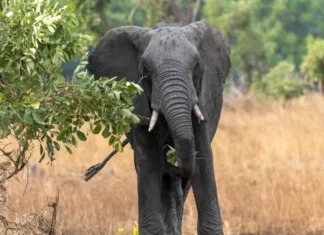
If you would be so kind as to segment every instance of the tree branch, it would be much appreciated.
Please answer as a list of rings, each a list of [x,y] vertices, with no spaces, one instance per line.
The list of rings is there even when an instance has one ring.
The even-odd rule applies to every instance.
[[[195,22],[197,18],[198,13],[201,6],[202,0],[197,0],[195,6],[193,10],[191,22]]]
[[[169,5],[173,14],[175,18],[177,23],[182,23],[184,18],[184,15],[181,8],[180,7],[177,1],[178,0],[169,0]]]
[[[127,23],[130,24],[134,23],[133,22],[133,19],[134,15],[142,3],[142,0],[138,0],[137,3],[132,9],[128,17]]]

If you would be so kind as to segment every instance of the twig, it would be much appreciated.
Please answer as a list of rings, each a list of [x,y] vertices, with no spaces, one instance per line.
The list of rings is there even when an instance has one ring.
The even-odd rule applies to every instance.
[[[27,163],[27,180],[23,194],[24,195],[25,195],[29,181],[29,170],[28,169],[29,165]]]
[[[24,161],[20,166],[16,166],[14,171],[7,177],[7,181],[8,180],[14,176],[15,175],[22,170],[23,170],[24,166],[25,168],[26,163]]]
[[[57,208],[59,201],[59,190],[58,193],[56,197],[56,199],[54,203],[49,203],[48,205],[49,207],[53,207],[53,212],[51,224],[50,233],[49,235],[54,235],[55,233],[56,218],[57,216]]]
[[[57,211],[59,200],[59,191],[58,193],[55,202],[50,202],[38,213],[31,213],[26,216],[26,218],[32,216],[32,222],[36,221],[37,219],[36,224],[38,224],[36,227],[31,223],[24,224],[24,221],[23,223],[15,222],[8,221],[5,217],[0,215],[0,220],[3,224],[6,233],[4,234],[8,234],[9,231],[14,230],[20,234],[19,231],[25,231],[26,233],[26,229],[27,229],[29,233],[27,234],[42,234],[55,235],[55,230],[57,215]],[[50,220],[49,218],[50,227],[46,227],[44,232],[44,228],[39,227],[39,223],[43,221],[44,218],[42,212],[47,208],[45,207],[49,207],[53,208],[53,212]]]

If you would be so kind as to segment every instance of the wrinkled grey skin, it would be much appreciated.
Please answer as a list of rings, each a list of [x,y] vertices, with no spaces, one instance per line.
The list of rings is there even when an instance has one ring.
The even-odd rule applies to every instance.
[[[124,26],[110,30],[98,43],[89,58],[88,71],[98,78],[103,76],[123,78],[140,84],[145,91],[134,98],[135,114],[144,117],[139,125],[134,125],[127,136],[134,151],[134,159],[138,183],[139,231],[141,235],[177,235],[181,233],[183,206],[191,185],[192,186],[198,212],[198,235],[205,235],[223,234],[214,173],[211,145],[219,120],[223,102],[222,98],[223,84],[231,66],[229,47],[217,29],[207,22],[196,22],[186,26],[174,25],[159,23],[152,28],[145,28],[133,26]],[[179,168],[174,167],[166,162],[166,144],[175,146]],[[152,131],[148,132],[149,122],[153,109],[159,113],[158,121]],[[194,104],[198,105],[205,119],[199,122],[193,111]]]

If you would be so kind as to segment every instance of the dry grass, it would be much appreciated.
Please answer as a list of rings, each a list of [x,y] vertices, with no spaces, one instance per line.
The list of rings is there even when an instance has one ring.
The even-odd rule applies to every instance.
[[[214,160],[219,197],[226,234],[238,234],[238,232],[266,234],[324,234],[324,184],[322,180],[324,176],[324,98],[315,95],[300,98],[284,106],[278,103],[259,103],[249,100],[230,100],[224,106],[219,128],[213,142]],[[132,156],[132,151],[128,146],[123,153],[114,157],[101,172],[88,182],[83,181],[82,176],[87,168],[103,159],[111,150],[99,136],[91,136],[86,143],[80,143],[72,157],[63,151],[58,154],[57,160],[53,166],[39,165],[29,173],[29,184],[24,196],[25,182],[12,179],[9,185],[9,208],[6,215],[13,219],[26,213],[41,209],[60,189],[60,201],[57,227],[61,234],[73,235],[94,234],[117,234],[118,227],[126,227],[128,234],[137,218],[136,178]],[[190,193],[185,210],[183,233],[187,235],[196,234],[196,211],[192,193]],[[36,149],[34,161],[38,159]]]

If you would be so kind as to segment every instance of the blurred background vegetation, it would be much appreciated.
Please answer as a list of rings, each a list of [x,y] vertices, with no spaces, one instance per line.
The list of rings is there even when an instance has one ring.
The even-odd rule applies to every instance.
[[[81,34],[91,35],[93,39],[85,46],[91,50],[97,41],[110,29],[124,25],[133,25],[149,27],[160,21],[188,24],[198,20],[208,21],[217,27],[230,43],[232,66],[226,85],[226,94],[238,99],[225,100],[220,123],[212,145],[215,158],[214,164],[224,226],[227,234],[324,234],[324,183],[324,146],[323,131],[324,110],[323,106],[324,92],[324,15],[323,0],[100,0],[49,0],[54,3],[58,2],[61,6],[72,3],[76,5],[76,13],[84,18],[76,29]],[[26,225],[26,215],[43,208],[47,197],[55,197],[60,188],[60,213],[56,228],[63,234],[75,235],[84,234],[116,234],[119,227],[125,227],[125,233],[129,235],[137,218],[137,205],[136,176],[133,159],[133,150],[126,146],[124,152],[111,160],[104,170],[88,184],[81,177],[88,167],[102,160],[105,155],[113,149],[99,133],[102,125],[97,125],[84,143],[74,147],[72,157],[67,148],[57,151],[55,164],[49,167],[43,162],[38,165],[40,148],[36,146],[30,159],[27,171],[22,171],[19,178],[13,178],[8,188],[4,171],[0,163],[0,220],[4,218],[1,213],[1,202],[9,203],[10,207],[4,214],[11,221],[17,221],[17,225]],[[193,195],[190,191],[185,207],[183,234],[196,235],[196,209]],[[71,60],[63,65],[63,74],[66,80],[71,81],[74,72],[80,61]],[[10,34],[10,45],[26,47],[26,43],[16,43],[24,34]],[[52,76],[60,73],[54,63],[48,63],[47,73]],[[269,98],[279,100],[272,102],[257,102]],[[292,100],[288,105],[282,105],[281,100]],[[65,108],[68,114],[74,115],[73,109]],[[102,108],[101,102],[94,102],[96,108]],[[65,106],[61,104],[54,107],[62,110]],[[74,40],[75,45],[84,45],[78,40]],[[34,127],[43,127],[38,123],[33,123]],[[16,57],[10,55],[10,60],[15,61]],[[73,18],[69,12],[64,17]],[[92,108],[85,103],[82,107]],[[0,0],[0,6],[7,0]],[[62,44],[58,43],[56,47],[61,48]],[[12,69],[13,74],[20,72]],[[120,122],[119,115],[114,116]]]
[[[289,99],[303,94],[308,91],[317,91],[324,92],[324,23],[324,10],[322,6],[322,0],[188,0],[72,0],[58,0],[63,4],[70,2],[76,3],[78,13],[85,19],[79,28],[80,32],[92,35],[94,39],[89,48],[93,47],[97,41],[107,30],[124,25],[133,25],[149,27],[160,21],[187,24],[199,20],[207,21],[215,25],[228,40],[231,47],[232,66],[226,89],[233,94],[243,95],[249,93],[254,93],[263,98],[268,97],[284,99]],[[74,60],[65,64],[63,73],[66,78],[70,78],[77,64]]]

